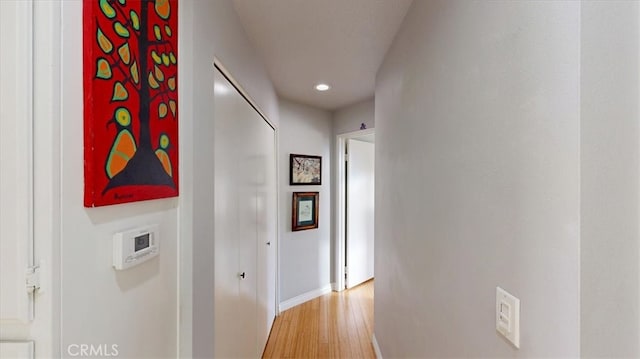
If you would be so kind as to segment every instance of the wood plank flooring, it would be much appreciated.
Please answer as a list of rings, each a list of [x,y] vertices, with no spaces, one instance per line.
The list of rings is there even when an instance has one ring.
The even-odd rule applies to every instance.
[[[373,302],[374,284],[371,280],[354,288],[339,293],[333,292],[297,306],[286,311],[276,318],[262,358],[376,358],[371,341],[373,326]]]

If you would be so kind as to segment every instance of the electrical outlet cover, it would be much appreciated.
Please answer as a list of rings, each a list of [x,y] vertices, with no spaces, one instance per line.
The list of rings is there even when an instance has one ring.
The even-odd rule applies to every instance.
[[[496,330],[513,344],[516,348],[520,348],[520,332],[519,328],[520,306],[520,300],[500,287],[496,287]]]

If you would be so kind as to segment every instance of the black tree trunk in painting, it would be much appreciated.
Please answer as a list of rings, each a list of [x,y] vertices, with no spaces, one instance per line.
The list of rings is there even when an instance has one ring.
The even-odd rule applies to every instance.
[[[169,186],[175,189],[175,184],[171,176],[167,174],[155,152],[152,146],[150,131],[150,95],[149,84],[145,81],[140,81],[141,85],[138,92],[140,103],[138,115],[139,115],[139,134],[138,138],[137,149],[134,155],[128,162],[124,169],[113,177],[102,192],[103,195],[111,189],[122,186],[131,185],[152,185]],[[152,0],[141,0],[140,23],[140,33],[138,39],[138,52],[140,69],[140,73],[143,80],[145,74],[149,73],[148,67],[149,33],[149,12],[152,5]]]
[[[142,85],[139,92],[140,104],[139,117],[140,121],[139,146],[144,147],[151,148],[151,140],[149,128],[150,112],[150,100],[149,87],[146,81],[142,81],[143,87]],[[139,51],[139,60],[141,73],[143,77],[148,73],[148,16],[150,0],[143,0],[141,6],[140,22],[141,32],[138,43]]]

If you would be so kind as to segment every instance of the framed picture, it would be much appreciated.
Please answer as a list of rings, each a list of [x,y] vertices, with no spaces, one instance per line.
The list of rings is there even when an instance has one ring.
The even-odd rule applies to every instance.
[[[85,184],[84,203],[85,207],[93,207],[178,196],[179,183],[178,102],[178,0],[135,1],[94,0],[82,2],[83,9],[84,167]]]
[[[290,185],[321,185],[321,180],[322,156],[314,156],[295,154],[290,154]]]
[[[293,192],[292,217],[292,231],[297,231],[318,228],[319,197],[319,192]]]

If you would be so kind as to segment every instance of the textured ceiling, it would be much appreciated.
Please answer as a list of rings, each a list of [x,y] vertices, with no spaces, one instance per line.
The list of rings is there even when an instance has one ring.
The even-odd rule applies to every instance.
[[[376,72],[410,5],[413,0],[234,0],[234,5],[247,34],[264,62],[278,94],[283,98],[325,109],[333,110],[373,97]],[[320,93],[313,88],[317,82],[325,82],[331,85],[331,91]]]

